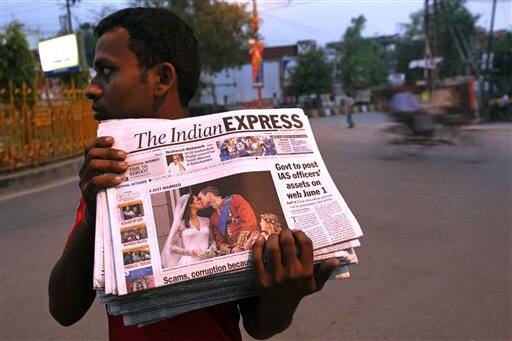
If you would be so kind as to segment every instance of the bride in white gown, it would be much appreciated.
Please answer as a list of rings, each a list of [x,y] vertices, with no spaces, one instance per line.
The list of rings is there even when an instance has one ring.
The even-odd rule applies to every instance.
[[[162,263],[162,267],[165,268],[182,265],[187,265],[201,260],[208,257],[215,249],[210,229],[210,223],[209,218],[199,217],[196,212],[201,209],[202,205],[196,196],[185,194],[178,201],[174,213],[174,219],[170,233],[164,245],[161,256]]]

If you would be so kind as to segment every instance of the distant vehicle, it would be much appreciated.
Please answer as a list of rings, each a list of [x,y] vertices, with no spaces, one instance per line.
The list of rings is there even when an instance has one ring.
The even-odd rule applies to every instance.
[[[393,122],[384,125],[379,132],[379,138],[383,144],[389,145],[420,146],[428,147],[444,145],[449,145],[469,147],[479,147],[473,135],[468,133],[466,127],[479,122],[472,78],[446,81],[429,95],[424,86],[403,86],[384,88],[377,91],[378,100],[382,103],[385,101],[386,110]],[[397,98],[402,106],[409,109],[400,110],[396,108]],[[417,100],[417,105],[412,104]]]

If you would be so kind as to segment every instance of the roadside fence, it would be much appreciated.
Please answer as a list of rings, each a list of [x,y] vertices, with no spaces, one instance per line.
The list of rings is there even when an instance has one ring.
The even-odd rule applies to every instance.
[[[0,88],[0,133],[0,174],[9,173],[16,170],[40,165],[72,157],[81,154],[86,143],[96,136],[97,124],[93,118],[90,101],[85,98],[84,89],[73,86],[41,90],[24,85],[19,88],[14,88],[11,83],[7,88]]]

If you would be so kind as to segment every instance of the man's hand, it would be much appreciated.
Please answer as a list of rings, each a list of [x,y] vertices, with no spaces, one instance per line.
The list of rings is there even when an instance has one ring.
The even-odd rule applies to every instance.
[[[313,247],[311,240],[301,230],[293,231],[284,228],[279,234],[271,234],[266,242],[262,235],[257,239],[253,247],[253,266],[256,277],[257,293],[257,298],[250,299],[241,303],[241,310],[244,317],[244,325],[248,333],[257,338],[266,338],[284,330],[290,325],[293,315],[301,299],[306,296],[321,290],[333,269],[340,265],[339,260],[335,258],[324,261],[316,271],[314,270]],[[262,257],[265,252],[268,258],[268,262],[266,266]]]
[[[86,214],[85,218],[89,226],[95,226],[96,200],[97,193],[102,189],[116,186],[122,182],[122,178],[119,174],[125,172],[128,168],[128,163],[124,162],[127,154],[123,151],[111,148],[114,142],[113,137],[99,137],[85,147],[84,154],[84,163],[79,173],[80,179],[79,185],[83,196],[86,201]]]
[[[316,273],[314,272],[313,247],[311,239],[301,230],[292,231],[284,228],[280,234],[271,234],[266,242],[264,237],[259,237],[253,246],[254,268],[256,279],[258,295],[262,301],[274,301],[278,300],[292,304],[297,304],[304,297],[321,290],[333,269],[339,265],[339,261],[335,258],[325,261],[319,268]],[[267,252],[268,260],[267,268],[263,261],[263,251]]]

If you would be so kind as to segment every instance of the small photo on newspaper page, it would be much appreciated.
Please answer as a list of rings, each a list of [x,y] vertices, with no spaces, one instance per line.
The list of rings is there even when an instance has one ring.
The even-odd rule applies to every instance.
[[[129,269],[133,267],[139,267],[143,265],[147,265],[151,264],[151,256],[148,244],[136,244],[138,245],[127,247],[122,249],[123,257],[123,264],[125,265],[125,269]]]
[[[132,243],[142,241],[146,241],[148,237],[147,229],[146,225],[144,223],[132,225],[122,226],[120,230],[121,236],[121,243],[124,245],[129,245]]]
[[[270,136],[261,134],[254,136],[246,136],[230,137],[217,142],[217,146],[219,151],[219,156],[221,161],[225,161],[243,157],[263,156],[276,155],[276,147],[273,138]]]
[[[120,221],[127,222],[131,221],[136,218],[143,217],[144,215],[143,205],[141,200],[135,200],[131,202],[126,202],[118,205]]]
[[[273,233],[277,233],[283,228],[287,228],[285,218],[275,188],[271,173],[267,171],[256,171],[236,174],[166,191],[151,194],[151,199],[161,255],[162,269],[168,269],[193,264],[212,258],[250,250],[252,245],[259,235],[267,237]]]
[[[179,174],[186,171],[187,170],[185,166],[186,165],[185,158],[183,153],[174,153],[170,154],[166,154],[166,158],[168,170],[169,173],[174,175]]]
[[[129,293],[143,290],[154,287],[154,278],[152,268],[151,266],[146,267],[129,271],[126,277],[127,292]]]

